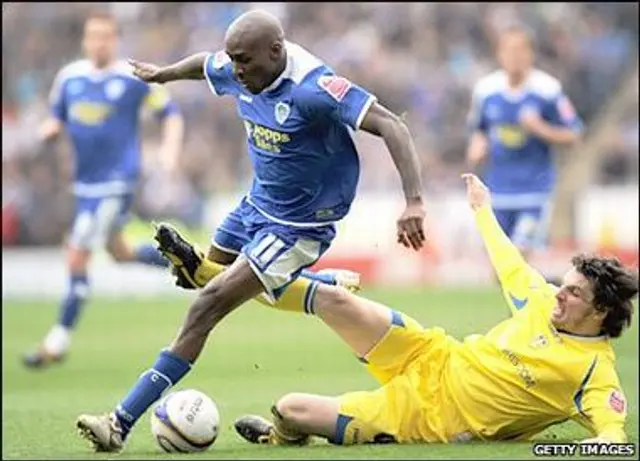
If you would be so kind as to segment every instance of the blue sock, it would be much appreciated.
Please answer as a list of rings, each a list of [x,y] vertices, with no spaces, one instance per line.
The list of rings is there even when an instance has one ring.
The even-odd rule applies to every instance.
[[[164,267],[169,267],[169,261],[165,258],[162,255],[152,244],[143,244],[136,247],[135,251],[135,255],[136,261],[146,264],[155,266]]]
[[[83,305],[88,295],[89,285],[88,278],[86,274],[80,275],[71,275],[70,278],[67,295],[60,308],[59,318],[58,323],[68,329],[72,329],[75,325],[77,321]]]
[[[332,285],[336,285],[336,280],[333,274],[329,273],[321,274],[308,270],[301,270],[301,276],[308,279],[320,282],[325,284]]]
[[[115,413],[123,428],[125,437],[136,422],[152,404],[160,398],[163,392],[179,382],[188,372],[192,366],[189,362],[164,349],[159,355],[153,367],[143,373],[134,386],[116,408]]]

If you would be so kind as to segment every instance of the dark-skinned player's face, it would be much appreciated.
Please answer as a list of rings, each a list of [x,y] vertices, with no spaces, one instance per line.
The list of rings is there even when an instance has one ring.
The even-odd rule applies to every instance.
[[[282,50],[282,44],[277,42],[273,43],[258,42],[250,43],[243,43],[239,40],[228,40],[226,44],[226,51],[232,62],[235,76],[252,94],[258,94],[265,88],[275,79]]]

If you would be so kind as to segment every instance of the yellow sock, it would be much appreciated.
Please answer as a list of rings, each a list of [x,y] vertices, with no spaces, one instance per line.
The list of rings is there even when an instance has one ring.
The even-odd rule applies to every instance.
[[[305,304],[307,293],[313,294],[318,282],[312,287],[313,281],[303,278],[299,278],[290,284],[274,304],[269,301],[267,297],[262,294],[255,297],[254,300],[264,305],[280,310],[292,312],[307,312],[311,313],[310,306],[307,308]],[[195,275],[196,281],[200,286],[204,286],[207,282],[224,270],[225,266],[207,259],[204,259],[202,263],[196,271]]]

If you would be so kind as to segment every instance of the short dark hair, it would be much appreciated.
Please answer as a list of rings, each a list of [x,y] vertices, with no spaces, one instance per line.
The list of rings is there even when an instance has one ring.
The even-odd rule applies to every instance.
[[[572,258],[571,262],[577,272],[584,276],[590,282],[594,296],[593,304],[596,310],[606,313],[602,326],[602,332],[610,337],[615,338],[619,337],[624,329],[630,325],[633,313],[633,299],[638,293],[638,275],[635,271],[624,267],[617,258],[602,256],[581,254]]]

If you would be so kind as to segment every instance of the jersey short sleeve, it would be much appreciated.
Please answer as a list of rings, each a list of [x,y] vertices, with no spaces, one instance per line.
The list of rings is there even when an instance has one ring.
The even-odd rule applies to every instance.
[[[65,93],[65,85],[66,81],[64,69],[57,74],[49,94],[49,105],[51,114],[57,119],[63,122],[66,120],[67,107]]]
[[[148,92],[144,99],[144,105],[152,110],[158,117],[163,118],[169,115],[179,113],[178,105],[172,100],[168,91],[164,86],[156,84],[151,84],[147,86]]]
[[[336,122],[346,124],[355,130],[359,129],[368,110],[377,99],[374,95],[343,77],[331,74],[325,74],[318,77],[314,76],[300,88],[296,101],[300,110],[307,118],[314,120],[325,118],[330,118]]]
[[[548,119],[555,125],[563,126],[576,131],[582,131],[583,127],[583,123],[575,110],[573,105],[568,97],[562,90],[557,95],[550,100],[548,107]]]
[[[222,50],[210,55],[205,59],[203,69],[205,78],[209,87],[214,94],[220,96],[232,93],[232,89],[235,85],[231,67],[232,66],[231,61],[226,53]]]
[[[468,128],[471,132],[480,131],[484,133],[488,132],[488,122],[484,114],[483,106],[485,97],[480,88],[477,85],[472,94],[470,109],[467,116],[467,124]]]

